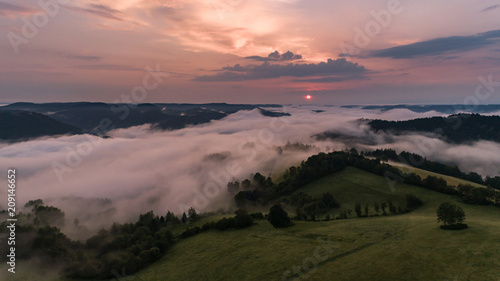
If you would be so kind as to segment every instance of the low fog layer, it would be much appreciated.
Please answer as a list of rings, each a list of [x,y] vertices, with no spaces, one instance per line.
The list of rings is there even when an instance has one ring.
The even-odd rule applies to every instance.
[[[103,139],[87,135],[67,136],[37,140],[7,145],[0,143],[0,166],[4,172],[8,168],[16,168],[18,172],[17,196],[19,205],[40,197],[47,204],[59,207],[66,213],[66,225],[70,226],[74,218],[78,218],[82,224],[90,228],[109,226],[110,222],[136,220],[139,214],[151,210],[164,215],[168,210],[179,213],[191,206],[202,212],[235,208],[225,191],[227,181],[243,179],[258,171],[267,176],[277,176],[289,166],[294,165],[319,151],[328,151],[354,147],[363,150],[382,148],[395,148],[398,152],[405,150],[423,155],[432,160],[456,164],[465,172],[474,171],[482,175],[496,176],[500,174],[500,144],[482,141],[467,145],[451,145],[432,136],[412,135],[393,136],[382,133],[374,133],[362,122],[356,121],[362,118],[369,119],[404,120],[422,117],[444,116],[436,112],[417,113],[404,109],[397,109],[384,112],[354,108],[299,106],[290,106],[282,108],[292,116],[274,118],[262,116],[258,110],[242,111],[204,125],[173,131],[151,131],[148,126],[143,126],[117,130],[110,132],[111,138]],[[279,154],[277,147],[285,145],[288,141],[314,145],[319,149],[310,151],[286,150]],[[330,131],[347,136],[334,140],[318,140],[312,136],[325,131]],[[6,198],[5,189],[1,189],[1,198]],[[5,208],[5,202],[0,202],[0,209]]]

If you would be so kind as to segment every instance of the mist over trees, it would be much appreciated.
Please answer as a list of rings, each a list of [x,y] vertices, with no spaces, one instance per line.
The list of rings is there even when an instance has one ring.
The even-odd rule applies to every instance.
[[[480,140],[487,140],[496,142],[500,142],[500,116],[483,116],[479,114],[469,114],[461,113],[443,117],[439,117],[421,118],[404,121],[373,120],[368,123],[375,131],[384,131],[396,134],[401,134],[407,132],[423,132],[434,133],[448,141],[456,143],[461,143]]]

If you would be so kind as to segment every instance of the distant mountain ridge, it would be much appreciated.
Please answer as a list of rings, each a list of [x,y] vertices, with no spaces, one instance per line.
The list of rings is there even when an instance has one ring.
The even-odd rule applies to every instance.
[[[0,112],[11,112],[0,116],[0,120],[4,125],[0,139],[12,141],[60,134],[77,134],[84,133],[103,134],[99,129],[102,123],[109,124],[109,129],[124,128],[152,123],[152,129],[170,130],[181,129],[187,126],[201,124],[220,119],[242,110],[248,110],[259,109],[262,115],[270,117],[278,117],[288,114],[262,109],[266,108],[281,108],[281,105],[271,104],[255,104],[257,105],[216,103],[202,104],[184,104],[162,103],[154,104],[150,103],[136,104],[110,104],[98,102],[43,103],[37,103],[19,102],[0,107]],[[19,130],[23,127],[37,127],[31,133]],[[19,112],[30,112],[35,114],[23,114]],[[48,127],[44,132],[44,126]],[[17,115],[12,113],[18,111]]]
[[[366,106],[358,105],[349,105],[341,106],[341,108],[360,108],[366,110],[373,110],[388,111],[396,109],[407,109],[414,112],[421,113],[433,111],[446,114],[469,113],[483,113],[481,114],[489,113],[500,112],[500,104],[478,105],[474,104],[470,105],[466,104],[444,105],[411,105],[401,104],[399,105],[370,105]]]
[[[456,143],[462,143],[481,140],[500,142],[500,116],[485,116],[478,114],[457,114],[446,117],[438,117],[422,118],[404,121],[371,120],[367,123],[376,131],[382,131],[395,134],[401,134],[409,132],[419,132],[434,133],[448,141]]]
[[[15,110],[0,110],[0,140],[5,140],[14,141],[25,140],[38,137],[71,134],[82,134],[83,130],[79,128],[57,121],[45,115],[34,112]]]

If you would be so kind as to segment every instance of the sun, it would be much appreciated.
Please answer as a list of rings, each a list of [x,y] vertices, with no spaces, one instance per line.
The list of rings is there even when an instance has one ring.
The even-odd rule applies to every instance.
[[[312,99],[312,96],[311,95],[307,95],[306,94],[305,99],[310,100]]]

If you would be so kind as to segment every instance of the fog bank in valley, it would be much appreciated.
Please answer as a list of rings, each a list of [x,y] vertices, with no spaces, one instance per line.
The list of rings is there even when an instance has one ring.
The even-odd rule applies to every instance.
[[[484,175],[495,176],[500,174],[500,144],[482,141],[467,145],[451,145],[430,135],[412,134],[397,136],[374,132],[359,118],[372,119],[400,120],[443,115],[436,112],[417,113],[404,109],[396,109],[385,112],[355,108],[301,106],[287,106],[282,109],[292,115],[276,118],[262,116],[258,110],[240,111],[225,118],[206,124],[173,131],[151,131],[147,125],[109,132],[110,138],[103,139],[86,135],[66,136],[36,140],[0,146],[0,167],[5,171],[9,167],[18,169],[17,204],[25,204],[28,200],[41,198],[47,204],[59,207],[66,213],[66,224],[70,226],[74,218],[78,218],[82,224],[92,229],[108,225],[112,222],[135,220],[139,214],[151,210],[158,214],[165,214],[168,210],[179,213],[191,206],[201,212],[234,209],[232,201],[225,192],[227,181],[244,179],[256,172],[276,177],[289,166],[297,164],[319,151],[329,151],[355,147],[362,150],[381,148],[390,148],[418,153],[432,160],[456,164],[465,171],[474,171]],[[277,150],[277,146],[283,146],[288,142],[309,144],[318,147],[308,151],[291,149]],[[319,140],[312,136],[327,131],[345,136],[332,140]],[[5,208],[3,201],[0,207]]]

